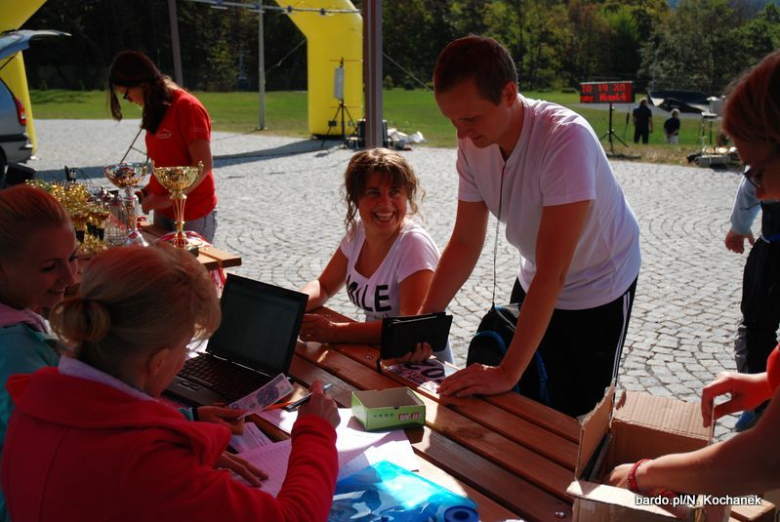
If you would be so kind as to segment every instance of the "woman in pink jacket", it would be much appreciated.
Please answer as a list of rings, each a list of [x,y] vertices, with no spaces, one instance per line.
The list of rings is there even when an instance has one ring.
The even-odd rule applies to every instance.
[[[85,271],[78,295],[55,306],[50,319],[55,332],[75,346],[56,368],[46,368],[29,375],[12,376],[7,386],[17,406],[9,425],[2,465],[2,486],[13,522],[102,520],[125,521],[217,520],[326,521],[338,472],[334,427],[339,422],[335,403],[323,393],[321,383],[314,382],[312,400],[301,410],[292,434],[292,452],[283,488],[277,498],[234,480],[228,472],[218,469],[231,432],[226,426],[188,421],[178,411],[155,400],[182,367],[190,339],[208,337],[220,323],[220,311],[214,288],[204,268],[188,252],[165,246],[149,248],[133,247],[112,249],[97,255]]]

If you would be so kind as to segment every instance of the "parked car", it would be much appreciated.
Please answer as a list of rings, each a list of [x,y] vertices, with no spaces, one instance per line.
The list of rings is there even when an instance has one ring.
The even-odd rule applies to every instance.
[[[27,117],[25,108],[21,101],[10,89],[4,81],[0,78],[0,180],[4,174],[9,163],[23,163],[30,159],[33,148],[27,132]],[[57,31],[39,30],[17,30],[0,33],[0,70],[18,53],[28,48],[30,40],[55,36],[68,36],[67,33]]]

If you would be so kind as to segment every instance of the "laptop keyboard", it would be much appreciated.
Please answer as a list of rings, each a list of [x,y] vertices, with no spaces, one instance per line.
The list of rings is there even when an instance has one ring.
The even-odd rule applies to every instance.
[[[179,374],[180,376],[202,384],[222,395],[233,400],[241,398],[258,388],[267,380],[264,375],[231,363],[203,355],[188,360]]]

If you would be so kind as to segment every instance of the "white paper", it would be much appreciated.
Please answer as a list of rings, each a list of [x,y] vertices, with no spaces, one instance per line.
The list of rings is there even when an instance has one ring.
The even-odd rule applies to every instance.
[[[288,463],[291,451],[291,439],[266,445],[250,451],[240,453],[239,456],[253,464],[268,475],[268,479],[264,480],[260,489],[267,492],[276,497],[280,491],[287,472]],[[248,484],[243,478],[238,477],[237,480],[241,481]]]
[[[340,468],[339,479],[368,466],[383,460],[387,460],[410,471],[419,471],[417,459],[404,431],[400,429],[383,432],[366,432],[360,422],[352,416],[351,409],[343,408],[339,410],[341,421],[336,430],[337,434],[337,440],[336,444]],[[297,412],[288,412],[281,410],[267,410],[259,415],[289,434],[297,417]]]
[[[385,369],[396,374],[414,383],[420,388],[426,389],[434,393],[438,393],[439,386],[444,379],[457,372],[458,368],[446,365],[436,359],[431,358],[419,363],[403,363],[390,366]]]
[[[240,453],[256,449],[273,443],[273,441],[269,438],[252,422],[246,422],[244,433],[243,435],[233,435],[230,440],[230,446]]]

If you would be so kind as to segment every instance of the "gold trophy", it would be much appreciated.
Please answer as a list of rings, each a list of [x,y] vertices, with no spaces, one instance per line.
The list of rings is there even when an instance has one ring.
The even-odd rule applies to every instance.
[[[124,194],[121,199],[124,216],[124,225],[129,232],[124,241],[124,245],[134,245],[149,246],[147,242],[137,227],[137,217],[138,199],[135,195],[135,189],[141,182],[145,176],[147,171],[147,165],[144,163],[118,163],[120,164],[111,165],[104,168],[104,173],[107,179],[117,187],[124,190]]]
[[[184,192],[192,186],[202,173],[203,169],[203,163],[199,162],[197,167],[191,166],[161,167],[155,167],[152,162],[153,173],[161,185],[171,193],[170,197],[173,205],[176,227],[176,232],[171,241],[174,247],[197,252],[199,242],[190,240],[184,232],[184,212],[187,196]]]

